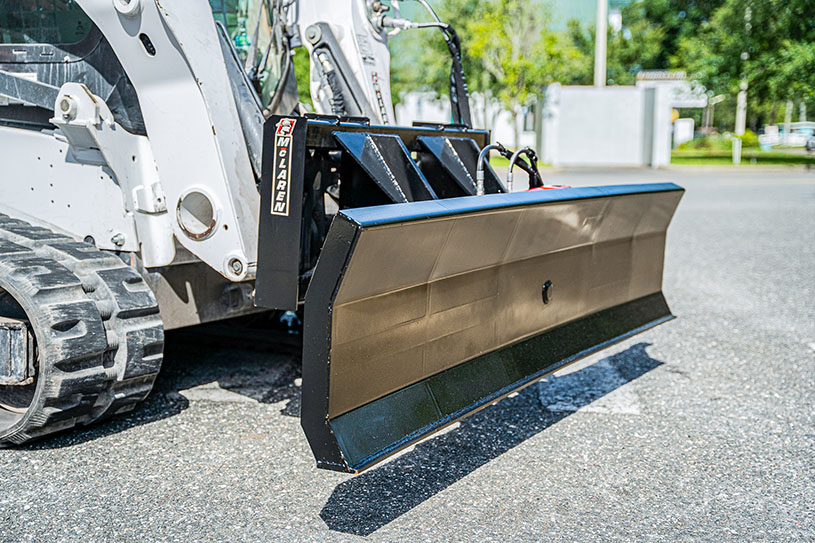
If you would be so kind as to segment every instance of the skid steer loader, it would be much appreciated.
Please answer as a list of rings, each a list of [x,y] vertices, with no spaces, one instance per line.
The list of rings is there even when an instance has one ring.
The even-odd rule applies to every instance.
[[[269,309],[305,311],[301,422],[319,467],[354,473],[586,355],[672,318],[661,289],[666,230],[684,190],[672,183],[510,192],[483,158],[490,147],[490,133],[472,127],[458,36],[430,10],[431,23],[415,23],[399,16],[398,4],[367,0],[16,0],[0,3],[0,401],[0,445],[11,446],[127,411],[148,395],[162,363],[164,331]],[[435,27],[451,52],[451,124],[396,126],[390,94],[388,39],[399,31]],[[313,115],[299,104],[291,52],[302,46],[308,51]],[[539,184],[531,151],[517,163]]]

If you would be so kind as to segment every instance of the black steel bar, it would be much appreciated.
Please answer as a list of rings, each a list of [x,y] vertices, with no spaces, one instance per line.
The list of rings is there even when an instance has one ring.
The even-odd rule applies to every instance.
[[[334,132],[363,132],[371,134],[386,134],[400,137],[409,151],[421,151],[418,139],[421,136],[450,137],[471,138],[480,148],[488,144],[490,136],[488,131],[449,126],[444,128],[383,126],[341,122],[339,118],[326,117],[325,120],[309,119],[306,143],[309,148],[327,150],[338,149],[338,144],[334,136]]]

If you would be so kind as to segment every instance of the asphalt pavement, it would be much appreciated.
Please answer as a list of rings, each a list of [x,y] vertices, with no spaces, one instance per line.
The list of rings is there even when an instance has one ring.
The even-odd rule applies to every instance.
[[[248,340],[230,337],[224,329],[169,334],[165,368],[151,397],[136,412],[22,448],[0,450],[0,542],[168,542],[375,541],[379,542],[606,541],[815,541],[815,171],[745,167],[741,169],[579,170],[546,173],[546,182],[578,186],[672,180],[688,189],[669,232],[664,291],[677,319],[616,346],[470,417],[453,429],[368,472],[354,476],[316,469],[297,417],[299,402],[297,349],[292,337],[258,332]]]

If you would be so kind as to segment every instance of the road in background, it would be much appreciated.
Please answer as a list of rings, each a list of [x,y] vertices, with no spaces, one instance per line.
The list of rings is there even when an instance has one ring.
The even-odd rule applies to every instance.
[[[664,291],[677,319],[636,337],[466,419],[458,427],[377,468],[355,477],[316,469],[297,417],[299,398],[296,348],[285,336],[262,333],[246,342],[227,338],[227,333],[184,332],[170,335],[165,369],[151,398],[134,413],[23,448],[0,451],[0,542],[202,541],[428,541],[815,541],[815,173],[794,169],[711,169],[635,170],[546,172],[546,183],[581,185],[675,181],[688,189],[669,232]]]

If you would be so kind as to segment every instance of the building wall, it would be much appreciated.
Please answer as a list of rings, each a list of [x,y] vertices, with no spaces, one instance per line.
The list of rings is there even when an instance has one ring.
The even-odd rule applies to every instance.
[[[554,84],[547,89],[543,115],[543,124],[539,148],[544,162],[557,166],[600,166],[633,167],[644,166],[661,167],[670,163],[671,132],[671,110],[670,95],[666,89],[653,88],[649,89],[630,86],[596,88]]]
[[[501,109],[497,103],[488,104],[485,126],[484,100],[477,94],[472,97],[471,104],[474,127],[492,129],[492,139],[514,149],[527,146],[536,148],[543,163],[559,167],[584,167],[613,166],[620,167],[665,166],[670,163],[673,93],[670,87],[616,86],[602,88],[553,84],[546,89],[539,130],[540,137],[536,137],[535,131],[523,130],[523,119]],[[415,121],[450,123],[450,109],[448,100],[436,100],[431,93],[409,92],[396,108],[397,123],[408,127]],[[517,123],[519,140],[515,141]]]

